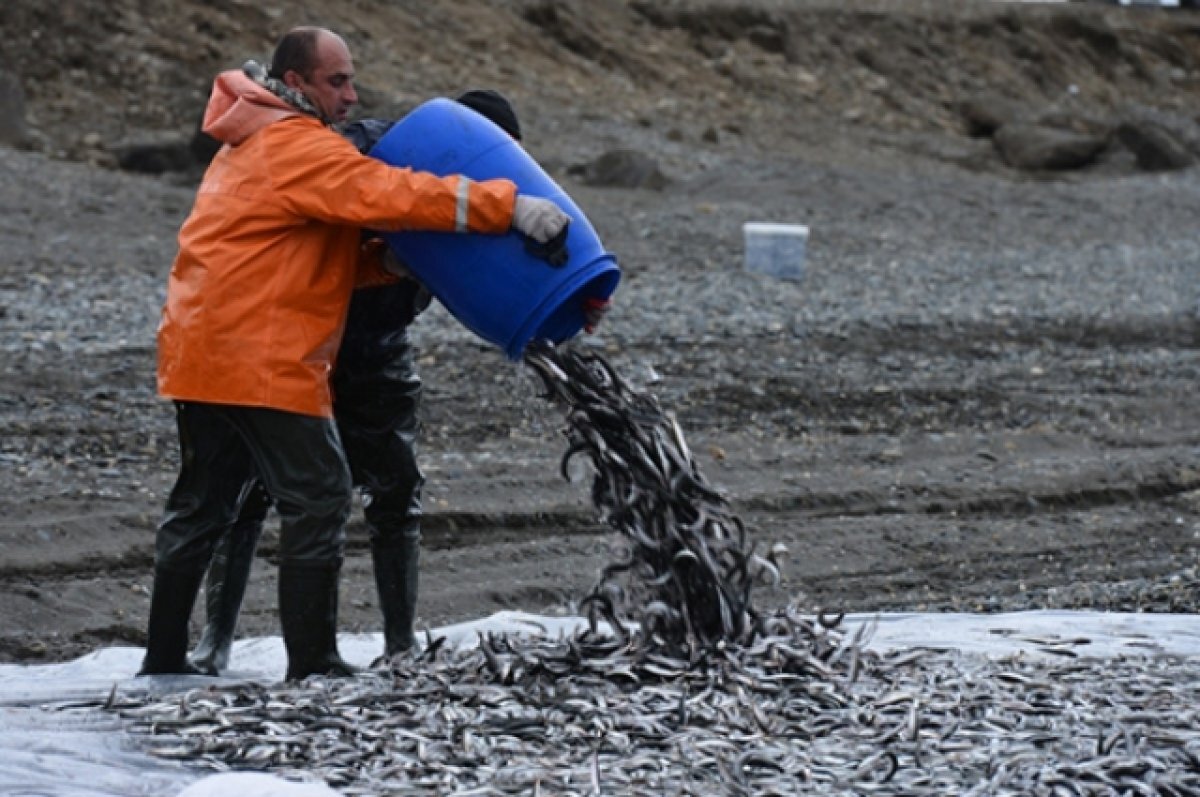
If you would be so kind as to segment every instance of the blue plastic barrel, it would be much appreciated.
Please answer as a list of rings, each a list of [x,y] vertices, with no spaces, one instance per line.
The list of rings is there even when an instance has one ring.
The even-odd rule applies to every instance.
[[[452,100],[439,98],[426,102],[396,123],[375,145],[369,154],[391,165],[408,167],[440,175],[463,174],[476,180],[504,177],[515,182],[520,193],[553,199],[571,218],[567,239],[568,263],[556,268],[526,251],[524,238],[515,232],[499,235],[417,232],[386,233],[384,237],[397,258],[408,266],[436,298],[464,325],[517,361],[532,340],[547,340],[558,344],[576,335],[584,326],[583,302],[589,298],[609,299],[621,277],[614,256],[604,250],[592,225],[569,197],[507,133],[482,115]]]

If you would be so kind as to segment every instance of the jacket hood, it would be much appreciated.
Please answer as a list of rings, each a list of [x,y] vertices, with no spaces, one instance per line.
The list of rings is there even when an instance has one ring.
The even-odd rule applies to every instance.
[[[202,130],[219,141],[232,145],[238,145],[254,133],[272,123],[292,116],[301,115],[297,109],[248,76],[243,70],[235,69],[220,73],[215,80],[202,123]]]

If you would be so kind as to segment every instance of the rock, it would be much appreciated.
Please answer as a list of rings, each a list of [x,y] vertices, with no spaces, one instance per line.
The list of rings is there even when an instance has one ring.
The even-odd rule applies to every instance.
[[[156,174],[172,171],[184,171],[193,167],[196,163],[192,150],[192,138],[174,133],[150,134],[113,145],[112,150],[121,169],[132,172]]]
[[[189,151],[195,164],[202,166],[207,166],[220,148],[222,144],[202,130],[203,113],[197,117],[193,132],[189,142]]]
[[[25,118],[25,98],[20,80],[15,74],[5,71],[0,71],[0,145],[11,146],[24,146],[29,138]]]
[[[1090,107],[1085,103],[1068,99],[1053,104],[1021,120],[1043,127],[1058,129],[1067,132],[1090,135],[1110,139],[1117,123],[1110,113]]]
[[[778,53],[786,53],[788,49],[789,35],[786,24],[777,21],[773,24],[759,24],[750,26],[746,31],[746,37],[758,47],[769,52]]]
[[[660,190],[668,185],[669,180],[660,170],[656,160],[636,150],[621,149],[607,152],[588,164],[571,167],[568,172],[580,177],[585,184],[604,187],[635,188],[645,188]]]
[[[965,124],[968,135],[975,137],[988,137],[1004,125],[1020,121],[1025,115],[1024,109],[1019,102],[993,92],[982,92],[961,101],[957,107]]]
[[[1162,127],[1138,123],[1124,123],[1116,130],[1119,141],[1134,154],[1139,168],[1149,171],[1167,171],[1185,168],[1195,163],[1195,157],[1180,140],[1168,130]]]
[[[1185,168],[1195,164],[1200,150],[1200,128],[1192,119],[1175,114],[1144,108],[1136,108],[1126,113],[1116,130],[1116,136],[1120,143],[1134,154],[1138,167],[1148,171],[1165,171]]]
[[[1010,123],[999,128],[993,136],[993,142],[1002,159],[1012,167],[1028,171],[1053,171],[1079,169],[1092,164],[1108,144],[1107,138],[1099,135],[1069,131],[1040,125],[1020,123]]]
[[[1079,41],[1085,44],[1101,59],[1112,61],[1122,53],[1121,38],[1102,15],[1093,15],[1061,14],[1053,16],[1050,20],[1049,28],[1062,39]]]

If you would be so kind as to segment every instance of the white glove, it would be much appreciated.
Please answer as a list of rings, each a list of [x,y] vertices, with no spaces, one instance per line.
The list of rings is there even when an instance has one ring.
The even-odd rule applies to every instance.
[[[540,244],[545,244],[557,236],[570,221],[570,217],[553,202],[547,199],[531,196],[517,195],[511,223],[513,228]]]

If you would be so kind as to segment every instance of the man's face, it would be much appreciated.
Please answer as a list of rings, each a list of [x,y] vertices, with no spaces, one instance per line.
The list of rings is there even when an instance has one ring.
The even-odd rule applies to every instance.
[[[328,122],[339,123],[347,120],[350,110],[358,99],[353,83],[354,67],[348,47],[340,37],[324,31],[317,39],[317,62],[308,78],[290,70],[284,77],[285,83],[303,93]]]

